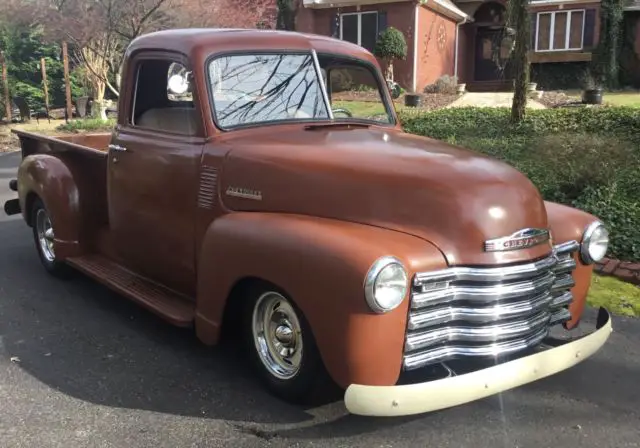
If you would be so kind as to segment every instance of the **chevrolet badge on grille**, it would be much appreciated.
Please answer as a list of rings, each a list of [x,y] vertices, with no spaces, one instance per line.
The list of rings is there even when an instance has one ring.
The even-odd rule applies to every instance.
[[[545,229],[529,228],[517,231],[511,235],[494,239],[488,240],[484,242],[484,250],[487,252],[507,251],[523,249],[531,247],[548,242],[550,239],[549,231]]]

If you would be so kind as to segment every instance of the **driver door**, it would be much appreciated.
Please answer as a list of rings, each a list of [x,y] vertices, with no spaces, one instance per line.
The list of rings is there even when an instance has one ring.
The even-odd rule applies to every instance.
[[[109,218],[116,252],[122,264],[137,273],[188,296],[195,297],[196,270],[195,263],[195,232],[194,228],[199,164],[204,144],[204,133],[194,95],[175,96],[168,89],[168,80],[171,73],[189,66],[183,56],[170,53],[139,54],[130,62],[136,68],[130,71],[127,85],[134,87],[128,94],[129,103],[126,108],[130,113],[125,122],[120,122],[109,150],[108,188],[109,196]]]

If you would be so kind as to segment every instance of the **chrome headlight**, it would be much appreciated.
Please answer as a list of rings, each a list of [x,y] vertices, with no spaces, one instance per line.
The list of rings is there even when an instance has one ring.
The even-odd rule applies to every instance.
[[[373,264],[368,273],[365,280],[365,296],[367,303],[372,310],[377,313],[385,313],[391,311],[400,305],[406,294],[408,275],[401,261],[394,257],[387,256],[379,259]]]
[[[599,221],[595,221],[588,226],[585,230],[581,244],[580,253],[583,262],[587,264],[591,264],[602,260],[607,253],[609,240],[609,234],[603,223]]]

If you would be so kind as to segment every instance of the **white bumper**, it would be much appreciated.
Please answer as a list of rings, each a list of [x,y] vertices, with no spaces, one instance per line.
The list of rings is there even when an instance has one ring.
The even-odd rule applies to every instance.
[[[423,383],[398,386],[371,386],[352,384],[347,388],[344,399],[347,410],[354,414],[370,416],[398,416],[425,413],[459,405],[487,397],[552,375],[572,367],[592,355],[602,347],[609,337],[612,331],[611,317],[607,311],[601,308],[598,318],[599,324],[596,331],[575,341],[515,360],[466,374]]]

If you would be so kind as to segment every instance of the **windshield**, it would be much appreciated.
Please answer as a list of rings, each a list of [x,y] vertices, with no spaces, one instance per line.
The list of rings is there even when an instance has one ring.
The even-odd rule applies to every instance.
[[[284,53],[280,54],[241,54],[218,57],[209,63],[209,73],[216,124],[223,129],[272,122],[319,121],[331,121],[332,117],[344,121],[366,121],[378,123],[394,123],[383,95],[374,69],[365,63],[332,55],[318,55],[320,71],[316,70],[313,54]],[[328,106],[324,96],[325,92],[328,100]],[[323,83],[326,89],[323,93]]]

